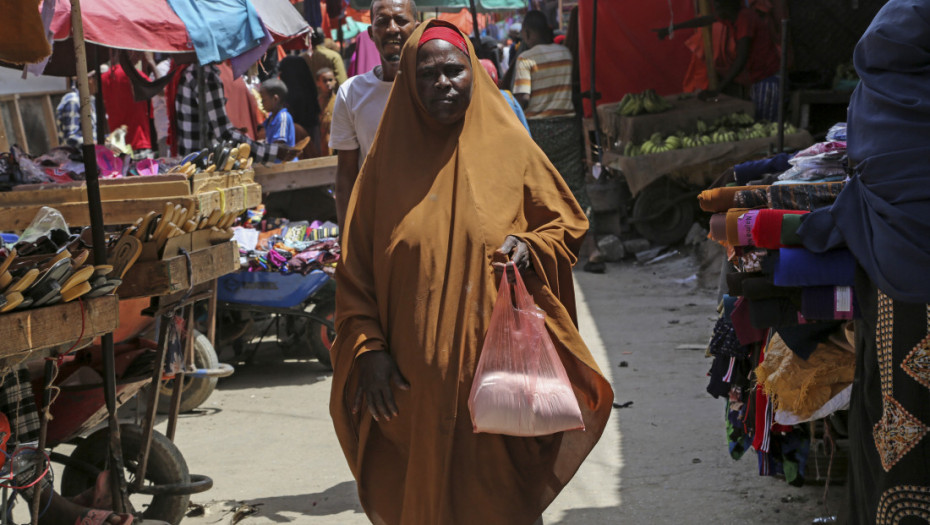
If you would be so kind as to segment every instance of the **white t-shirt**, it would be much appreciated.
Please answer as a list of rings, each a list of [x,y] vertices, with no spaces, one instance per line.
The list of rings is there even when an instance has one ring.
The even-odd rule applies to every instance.
[[[339,87],[334,105],[329,145],[332,150],[345,150],[360,149],[359,166],[360,167],[372,145],[393,84],[379,79],[372,70],[364,74],[349,78],[346,83]]]

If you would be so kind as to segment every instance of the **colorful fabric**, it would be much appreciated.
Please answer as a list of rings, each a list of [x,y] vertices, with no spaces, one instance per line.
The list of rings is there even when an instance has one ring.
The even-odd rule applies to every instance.
[[[841,182],[779,185],[770,186],[768,190],[768,207],[775,209],[798,210],[805,210],[810,211],[829,206],[836,200],[846,183]]]
[[[802,240],[797,232],[805,217],[803,214],[790,214],[783,216],[780,242],[782,246],[799,246],[802,244]]]
[[[265,37],[264,27],[251,3],[247,0],[167,0],[170,6],[184,23],[189,35],[200,64],[208,64],[220,62],[240,55],[261,44]]]
[[[841,249],[823,253],[815,253],[803,248],[784,247],[779,250],[779,256],[775,265],[774,280],[776,286],[852,286],[854,281],[856,262],[851,253],[847,250]]]
[[[770,186],[755,186],[753,187],[739,187],[733,197],[733,206],[747,208],[755,208],[768,207],[770,199],[769,194],[769,190]]]
[[[782,247],[782,230],[783,220],[786,215],[793,214],[802,214],[807,212],[790,210],[777,210],[767,209],[765,210],[759,210],[757,217],[753,225],[751,235],[756,246],[768,249],[777,249]]]
[[[134,100],[131,82],[121,64],[115,64],[107,72],[102,75],[101,93],[104,99],[109,129],[112,131],[123,125],[127,126],[126,142],[135,150],[152,149],[152,144],[150,126],[152,112],[150,101],[138,102]]]
[[[66,145],[77,149],[81,148],[83,141],[81,126],[80,105],[80,97],[76,87],[63,96],[56,109],[56,119],[58,140],[61,145]],[[94,141],[96,141],[96,110],[93,96],[90,100],[91,110],[91,125],[93,133]]]
[[[727,239],[726,234],[726,213],[717,213],[712,215],[709,222],[709,236],[711,239],[720,243],[726,243]]]
[[[731,246],[741,246],[739,235],[739,219],[746,214],[749,210],[742,208],[732,208],[727,211],[726,220],[726,237],[727,243]]]
[[[17,445],[24,444],[38,440],[39,434],[39,417],[31,382],[30,374],[26,366],[21,364],[8,371],[2,378],[0,382],[0,413],[5,414],[9,422],[12,435],[7,443],[7,451],[12,452]]]
[[[747,208],[757,207],[738,205],[735,201],[736,196],[740,191],[755,190],[765,190],[766,186],[725,186],[702,191],[698,196],[698,200],[700,207],[703,211],[714,213],[720,213],[725,212],[734,207]]]
[[[554,117],[574,115],[574,107],[572,103],[571,80],[572,57],[570,52],[566,47],[556,44],[541,44],[522,52],[517,59],[513,90],[513,94],[525,94],[531,96],[525,112],[528,120],[543,119]]]
[[[813,320],[848,320],[861,318],[853,287],[849,286],[819,286],[817,287],[806,287],[802,289],[801,306],[801,312],[805,318]]]
[[[364,74],[374,69],[375,67],[380,65],[380,55],[374,43],[369,36],[367,31],[361,31],[356,39],[356,48],[352,55],[348,69],[347,76],[351,77]],[[335,75],[338,81],[338,74]],[[331,60],[336,60],[332,56]]]
[[[771,339],[765,351],[764,358],[755,371],[756,377],[761,389],[773,400],[775,410],[785,409],[802,418],[807,418],[842,390],[852,384],[855,367],[855,354],[841,349],[829,343],[821,343],[807,360],[802,359],[789,349],[777,333]]]
[[[738,185],[743,186],[747,185],[752,181],[757,180],[768,174],[781,173],[791,168],[791,164],[788,162],[793,156],[793,154],[787,153],[780,153],[770,157],[760,160],[748,161],[738,164],[733,167],[735,180]]]
[[[238,143],[250,144],[252,157],[259,163],[267,162],[276,156],[278,151],[278,145],[254,141],[234,127],[227,116],[223,88],[217,67],[212,64],[201,68],[205,75],[205,95],[207,122],[209,137],[205,146],[224,140],[231,140]],[[184,71],[178,84],[175,104],[177,145],[179,154],[184,155],[199,150],[201,146],[198,93],[197,68],[189,67]]]
[[[742,297],[737,300],[730,317],[739,341],[743,345],[750,345],[764,340],[766,336],[766,330],[763,328],[758,328],[754,326],[750,318],[750,306],[749,301]]]
[[[256,139],[258,129],[264,118],[258,104],[258,99],[246,84],[243,78],[234,78],[232,67],[225,62],[217,65],[226,101],[225,109],[231,124],[237,129],[243,130],[250,139]]]
[[[336,338],[332,348],[333,373],[330,409],[336,433],[356,482],[362,506],[374,523],[428,525],[443,523],[533,523],[563,488],[599,439],[612,409],[613,393],[576,329],[572,265],[587,228],[584,214],[557,170],[521,127],[487,75],[473,75],[472,98],[462,121],[447,125],[430,118],[419,101],[415,83],[417,47],[404,46],[397,75],[377,135],[352,192],[337,279]],[[530,439],[474,432],[467,405],[471,385],[498,288],[490,260],[508,234],[527,242],[534,272],[526,274],[526,286],[544,313],[547,327],[579,399],[586,429]],[[393,390],[400,414],[389,422],[376,422],[366,410],[352,413],[352,400],[357,384],[359,355],[387,351],[411,386],[409,391]],[[422,23],[409,38],[414,43],[433,22]],[[473,70],[481,67],[472,47],[468,47]]]
[[[738,245],[743,246],[750,246],[755,244],[753,238],[752,234],[757,216],[760,210],[751,210],[738,217],[737,222],[737,235]]]

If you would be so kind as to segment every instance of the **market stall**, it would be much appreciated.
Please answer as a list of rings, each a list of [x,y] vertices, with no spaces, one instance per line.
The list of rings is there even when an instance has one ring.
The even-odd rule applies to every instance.
[[[704,101],[691,94],[660,97],[651,91],[627,96],[617,104],[605,104],[597,107],[601,131],[610,147],[603,152],[603,165],[619,175],[634,200],[630,209],[630,221],[640,234],[655,243],[666,244],[677,242],[684,238],[695,218],[694,195],[734,164],[768,155],[776,149],[778,126],[773,123],[756,121],[750,116],[753,112],[753,103],[723,95]],[[804,130],[798,130],[789,124],[786,128],[784,147],[794,150],[803,148],[813,143],[810,134]]]
[[[845,476],[846,432],[844,409],[848,406],[855,365],[853,321],[861,316],[853,289],[856,262],[847,248],[818,254],[804,249],[797,231],[807,213],[833,204],[846,182],[846,155],[845,126],[837,125],[825,140],[795,154],[784,153],[736,165],[728,176],[698,196],[701,209],[711,214],[709,238],[726,247],[725,285],[707,355],[713,358],[707,392],[726,401],[726,424],[730,455],[737,460],[752,449],[758,456],[759,475],[783,476],[789,484],[800,486],[809,480],[842,482]]]

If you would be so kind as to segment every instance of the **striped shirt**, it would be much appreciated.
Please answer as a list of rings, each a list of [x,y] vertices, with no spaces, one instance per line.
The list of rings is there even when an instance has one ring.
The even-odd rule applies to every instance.
[[[534,46],[522,53],[517,60],[513,94],[530,94],[529,104],[525,112],[527,119],[537,119],[573,115],[574,111],[571,95],[571,76],[572,58],[568,48],[558,44],[546,44]]]

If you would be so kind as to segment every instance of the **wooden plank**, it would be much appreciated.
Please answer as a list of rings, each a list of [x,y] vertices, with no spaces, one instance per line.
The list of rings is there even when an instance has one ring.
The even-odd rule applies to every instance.
[[[91,338],[113,331],[118,325],[119,310],[117,297],[112,295],[85,300],[82,308],[78,301],[0,315],[0,340],[4,341],[0,349],[0,356],[8,356],[70,343],[79,340],[83,331],[83,338]]]
[[[21,147],[24,152],[28,154],[30,153],[25,133],[19,102],[19,97],[18,95],[13,98],[12,103],[11,113],[13,121],[14,132],[17,144]]]
[[[75,186],[68,186],[53,184],[46,184],[43,188],[30,191],[13,191],[0,193],[0,205],[9,206],[32,204],[41,204],[54,207],[58,204],[81,202],[87,204],[87,194],[85,185]],[[190,196],[188,183],[184,181],[175,181],[171,182],[156,182],[140,184],[108,185],[100,187],[102,201],[118,201],[130,199],[163,198],[173,198],[181,199]]]
[[[218,209],[225,212],[240,212],[260,205],[262,201],[262,187],[255,183],[250,183],[239,186],[199,193],[194,196],[197,202],[198,212],[202,215],[206,215]]]
[[[16,97],[25,98],[30,98],[46,96],[59,95],[63,95],[67,93],[70,89],[61,89],[59,90],[43,91],[39,91],[22,94],[14,94],[0,95],[0,102],[4,102],[11,101]]]
[[[337,167],[337,157],[332,156],[270,166],[259,166],[255,168],[255,179],[262,187],[264,193],[273,193],[297,189],[330,185],[335,183]]]
[[[189,184],[186,176],[178,174],[164,174],[162,175],[121,177],[114,179],[101,179],[99,183],[101,187],[108,186],[134,184],[144,184],[181,181]],[[38,184],[25,184],[14,187],[12,191],[27,191],[42,190],[50,188],[63,188],[84,187],[86,183],[82,181],[76,181],[74,182],[58,183],[51,185],[46,183]]]
[[[56,115],[55,109],[52,104],[51,97],[46,94],[42,99],[43,115],[45,123],[45,129],[47,136],[49,147],[51,149],[59,146]]]
[[[178,198],[174,197],[161,197],[149,199],[129,199],[121,201],[106,201],[102,203],[103,207],[104,221],[105,225],[115,225],[130,224],[150,211],[162,212],[167,201],[189,208],[195,205],[195,200],[191,197]],[[19,206],[0,206],[0,230],[7,231],[22,231],[32,220],[43,205],[37,204]],[[86,226],[90,224],[87,202],[55,204],[54,208],[61,212],[69,226],[73,227]]]
[[[116,290],[121,298],[160,296],[187,290],[193,285],[204,283],[239,269],[239,253],[237,244],[233,241],[190,252],[192,276],[188,275],[187,262],[185,256],[178,256],[160,261],[151,261],[136,263],[124,277],[123,284]]]

